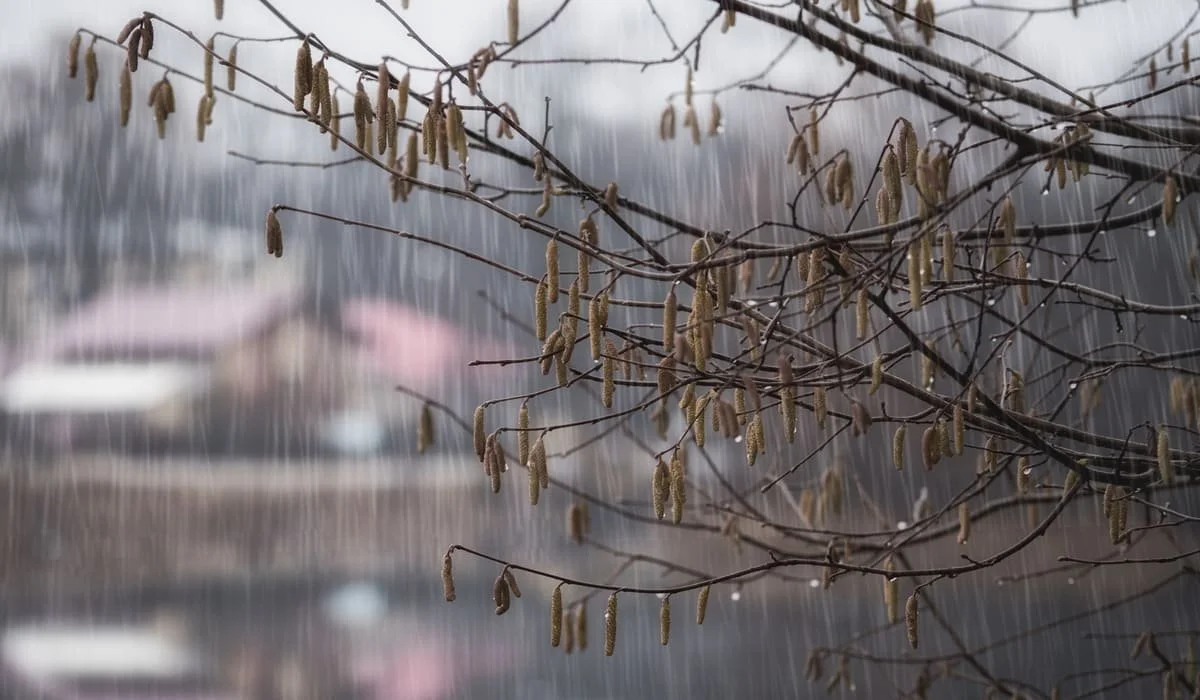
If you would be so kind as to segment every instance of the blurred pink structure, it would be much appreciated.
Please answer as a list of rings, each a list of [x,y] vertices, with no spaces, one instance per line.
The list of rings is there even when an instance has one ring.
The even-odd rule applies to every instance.
[[[502,365],[467,366],[473,360],[496,360],[517,358],[516,349],[509,344],[486,337],[438,317],[426,314],[410,306],[383,299],[354,299],[342,305],[341,316],[343,328],[357,340],[364,360],[374,370],[396,383],[419,392],[434,392],[447,378],[462,377],[479,389],[501,380],[508,373]]]

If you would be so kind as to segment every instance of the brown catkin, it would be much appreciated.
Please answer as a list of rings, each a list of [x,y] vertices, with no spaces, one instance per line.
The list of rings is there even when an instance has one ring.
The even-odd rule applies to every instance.
[[[961,405],[956,404],[953,411],[953,454],[956,456],[961,456],[964,450],[965,432],[965,426],[964,411]]]
[[[548,296],[548,287],[546,279],[542,278],[538,283],[535,289],[534,307],[535,333],[537,340],[543,341],[547,338]]]
[[[563,628],[563,611],[562,588],[564,584],[560,583],[553,590],[551,598],[550,616],[551,624],[551,646],[556,648],[560,646]]]
[[[473,417],[473,443],[478,459],[483,463],[487,436],[485,430],[486,404],[480,404],[475,410]]]
[[[495,606],[495,615],[502,615],[510,609],[511,601],[511,593],[506,578],[503,573],[495,579],[493,586],[493,602]]]
[[[871,377],[869,389],[869,395],[874,395],[882,385],[883,375],[882,356],[876,355],[872,363],[871,372]]]
[[[276,257],[282,257],[283,247],[282,228],[274,208],[268,210],[266,221],[266,231],[267,253]]]
[[[851,399],[851,405],[852,431],[855,436],[863,436],[867,434],[873,422],[872,418],[869,411],[865,405],[857,400]]]
[[[946,283],[954,283],[956,249],[954,231],[948,227],[943,229],[942,242],[942,268],[943,278]]]
[[[615,392],[615,367],[617,350],[613,342],[609,339],[605,339],[605,351],[602,360],[602,403],[605,408],[611,409],[613,405],[613,401]]]
[[[211,98],[214,94],[214,76],[215,54],[215,37],[210,37],[207,42],[204,48],[203,65],[203,81],[205,95]],[[304,96],[301,96],[299,105],[297,109],[299,112],[303,107],[302,101]],[[311,82],[311,67],[309,70],[309,78]]]
[[[1168,175],[1165,179],[1162,194],[1162,219],[1165,224],[1169,226],[1173,225],[1176,217],[1178,194],[1178,186],[1176,180],[1172,175]]]
[[[892,458],[893,464],[896,470],[903,470],[904,466],[904,456],[906,432],[906,426],[902,423],[896,430],[893,436],[892,445]]]
[[[370,101],[361,80],[357,83],[353,106],[353,113],[355,125],[355,131],[356,147],[361,150],[365,150],[368,146],[368,126],[374,118],[371,108]],[[433,136],[430,132],[427,136]]]
[[[958,517],[959,529],[957,537],[957,544],[962,545],[967,544],[970,534],[970,527],[971,521],[968,503],[964,502],[958,506]]]
[[[583,544],[587,529],[587,513],[584,505],[578,502],[571,504],[568,508],[566,520],[567,526],[568,536],[578,544]]]
[[[340,133],[340,110],[336,92],[332,89],[328,89],[329,97],[329,102],[328,125],[330,136],[330,151],[337,151],[340,141],[339,137]],[[415,136],[415,132],[410,139],[410,144]]]
[[[518,0],[509,0],[507,7],[507,36],[509,44],[516,44],[519,40],[519,23],[520,17],[519,4]]]
[[[780,404],[781,415],[784,425],[785,437],[789,443],[794,442],[797,426],[796,397],[791,355],[782,355],[779,360]]]
[[[431,446],[435,444],[435,439],[432,409],[429,403],[425,402],[422,406],[419,416],[417,434],[417,451],[422,454]]]
[[[94,49],[94,42],[88,46],[84,57],[85,69],[85,98],[88,103],[94,101],[99,76],[97,56]]]
[[[856,302],[856,323],[857,337],[860,341],[866,339],[869,334],[869,303],[868,290],[864,287],[858,291]]]
[[[303,111],[304,105],[304,99],[312,89],[312,74],[313,66],[310,43],[306,37],[297,51],[294,70],[293,106],[296,111]],[[212,81],[206,81],[206,86]]]
[[[530,460],[530,455],[531,451],[530,444],[529,415],[528,404],[523,402],[519,408],[518,421],[518,459],[520,464],[528,467]]]
[[[230,49],[225,61],[226,65],[226,83],[227,89],[231,92],[235,90],[236,84],[236,79],[238,71],[237,65],[238,59],[238,44],[236,41]]]
[[[453,602],[456,598],[455,584],[454,584],[452,568],[452,557],[450,552],[447,552],[443,558],[441,570],[444,597],[447,602]]]
[[[670,498],[671,484],[671,479],[668,468],[663,460],[659,457],[652,475],[652,505],[656,519],[661,521],[665,516],[666,501]]]
[[[819,114],[815,107],[810,109],[810,116],[808,128],[811,145],[810,151],[812,156],[819,156],[820,152],[819,123]]]
[[[819,428],[824,429],[828,413],[826,388],[818,386],[814,388],[813,395],[813,410]]]
[[[905,607],[905,621],[907,637],[910,646],[914,649],[918,649],[918,604],[917,593],[915,592],[908,597]]]
[[[669,595],[663,598],[660,607],[659,617],[660,635],[660,642],[662,646],[667,646],[669,642],[671,622],[670,597]]]
[[[120,77],[119,94],[120,118],[120,126],[127,127],[132,108],[132,75],[129,67],[127,64],[123,69]]]
[[[672,284],[664,301],[663,308],[663,339],[664,353],[670,355],[675,349],[676,327],[677,309],[678,309],[675,291],[675,286]]]
[[[76,78],[78,73],[79,53],[82,41],[82,35],[76,32],[72,37],[69,43],[67,54],[68,77],[72,79]]]
[[[1174,477],[1174,470],[1170,455],[1169,439],[1166,425],[1159,425],[1156,438],[1156,453],[1159,475],[1162,481],[1168,485],[1173,483]]]
[[[682,459],[681,449],[675,448],[669,467],[670,487],[670,492],[672,503],[672,523],[677,524],[681,523],[686,503],[686,492],[685,469]]]
[[[898,601],[899,585],[897,578],[890,576],[884,576],[884,582],[883,591],[887,623],[890,625],[895,625],[899,618],[899,605]],[[885,561],[885,569],[889,572],[894,571],[894,562],[892,556]]]
[[[559,258],[558,243],[556,238],[553,238],[548,241],[545,254],[547,273],[548,294],[547,298],[549,303],[556,303],[558,299],[560,289],[559,266]]]
[[[711,590],[711,585],[706,585],[700,589],[697,597],[696,620],[696,625],[702,625],[705,619]]]
[[[934,426],[930,426],[923,431],[922,436],[922,456],[924,465],[927,471],[931,470],[940,462],[942,455],[940,436],[938,429]]]
[[[574,636],[576,645],[581,651],[587,648],[588,642],[588,622],[585,603],[581,602],[576,607],[574,631]]]
[[[617,601],[617,593],[613,592],[608,598],[604,620],[604,656],[612,656],[614,652],[616,639],[618,606]]]

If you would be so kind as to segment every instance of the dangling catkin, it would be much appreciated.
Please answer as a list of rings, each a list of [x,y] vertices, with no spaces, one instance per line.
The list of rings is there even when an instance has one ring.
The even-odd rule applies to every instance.
[[[674,524],[679,524],[682,520],[684,509],[686,505],[686,494],[685,469],[680,448],[675,448],[669,467],[670,485],[670,491],[672,503],[672,520]]]
[[[611,409],[613,405],[613,401],[615,390],[615,366],[617,350],[615,346],[611,340],[605,339],[605,350],[602,362],[602,405],[606,408]]]
[[[483,463],[487,436],[485,429],[485,420],[486,404],[480,404],[475,410],[473,417],[473,443],[478,459]]]
[[[959,529],[957,537],[957,544],[962,545],[967,544],[970,534],[970,513],[968,503],[964,502],[958,506],[958,517]]]
[[[872,362],[870,384],[868,394],[873,396],[881,386],[883,381],[883,357],[877,354]]]
[[[857,338],[860,340],[865,340],[869,334],[869,303],[868,290],[864,287],[858,291],[856,303],[856,322]]]
[[[68,77],[72,79],[77,78],[79,58],[79,49],[81,48],[82,36],[80,33],[75,33],[72,37],[69,43],[67,55]]]
[[[294,72],[293,106],[296,111],[303,111],[304,105],[304,99],[312,89],[313,67],[310,45],[307,36],[297,51]],[[211,75],[206,81],[206,90],[211,83]]]
[[[671,615],[670,606],[670,595],[662,599],[659,615],[660,637],[660,642],[662,646],[667,646],[670,638]]]
[[[1156,450],[1157,464],[1160,477],[1163,482],[1169,485],[1173,483],[1174,475],[1174,470],[1170,455],[1169,439],[1166,425],[1158,425],[1156,441]]]
[[[955,237],[952,229],[947,227],[943,229],[942,242],[942,266],[943,278],[946,283],[953,283],[955,271],[954,269],[956,253]]]
[[[551,600],[550,616],[551,622],[551,646],[556,648],[560,646],[563,628],[563,610],[562,591],[563,583],[559,583],[553,590]]]
[[[797,426],[796,395],[795,390],[791,355],[782,355],[779,360],[780,402],[781,415],[783,420],[785,437],[789,443],[794,442]]]
[[[953,454],[956,456],[961,456],[964,450],[965,432],[965,428],[964,411],[961,405],[956,404],[953,411]]]
[[[659,457],[652,475],[652,504],[655,517],[660,521],[664,518],[666,502],[670,498],[671,484],[671,479],[668,468],[663,460]]]
[[[819,116],[816,107],[810,109],[810,118],[808,128],[811,145],[810,151],[812,156],[819,156],[820,152],[819,123]]]
[[[535,289],[534,309],[535,321],[535,336],[540,341],[545,341],[547,334],[548,308],[547,300],[548,296],[548,287],[546,279],[542,278],[538,283]]]
[[[431,446],[435,444],[435,439],[432,410],[429,402],[424,402],[419,415],[417,433],[417,449],[418,453],[422,454]]]
[[[369,98],[360,79],[357,83],[353,106],[353,113],[355,125],[356,145],[358,149],[363,150],[367,149],[368,135],[367,127],[374,119]]]
[[[94,48],[94,39],[86,50],[84,58],[85,68],[85,98],[87,102],[92,102],[95,98],[95,94],[99,76],[98,69],[98,60]]]
[[[884,582],[883,591],[887,623],[892,626],[899,620],[899,614],[898,592],[899,586],[898,579],[890,576],[884,576]],[[894,563],[893,558],[889,556],[885,563],[885,569],[890,572],[894,570]]]
[[[564,612],[563,627],[563,644],[564,652],[568,655],[572,653],[575,647],[575,631],[576,623],[574,610],[568,610]]]
[[[588,519],[585,505],[577,502],[570,505],[567,512],[567,529],[569,537],[578,544],[582,544],[587,533]]]
[[[518,0],[509,0],[507,7],[507,36],[509,44],[516,44],[519,39],[519,22],[520,16]]]
[[[662,314],[663,318],[662,324],[663,328],[663,341],[664,353],[669,355],[674,352],[675,348],[677,305],[675,286],[672,284],[664,301]]]
[[[937,433],[934,427],[930,426],[923,431],[921,444],[922,452],[922,459],[926,470],[931,471],[941,459],[940,446]]]
[[[1173,225],[1176,216],[1178,195],[1178,186],[1176,180],[1172,175],[1168,175],[1165,179],[1162,195],[1162,218],[1164,223],[1168,226]]]
[[[605,625],[604,632],[604,656],[612,656],[615,648],[617,625],[617,614],[618,610],[617,599],[617,593],[613,592],[608,598],[604,620]]]
[[[905,619],[906,631],[909,644],[914,649],[918,649],[918,606],[917,593],[915,592],[908,597],[905,607]]]
[[[612,182],[607,185],[604,194],[604,200],[607,207],[615,213],[617,211],[619,203],[618,186],[616,182]]]
[[[856,436],[863,436],[867,434],[873,422],[872,418],[869,411],[866,406],[857,400],[851,399],[851,413],[853,433]]]
[[[268,210],[266,221],[266,231],[267,253],[276,257],[282,257],[283,247],[282,229],[274,208]]]
[[[576,606],[574,634],[576,645],[581,651],[586,649],[588,645],[588,623],[585,603],[581,602]]]
[[[132,107],[132,75],[129,67],[127,64],[123,69],[120,78],[119,92],[120,114],[120,123],[121,127],[127,127]]]
[[[340,141],[339,137],[340,133],[340,109],[336,93],[332,88],[325,88],[329,95],[328,114],[328,121],[327,125],[330,133],[330,151],[337,151]]]
[[[904,466],[904,457],[906,430],[906,426],[902,423],[896,430],[893,436],[892,445],[892,458],[893,464],[896,470],[903,470]]]
[[[503,573],[495,579],[493,586],[493,600],[495,607],[495,615],[502,615],[510,609],[511,601],[511,592],[507,581]]]
[[[827,403],[826,388],[818,386],[814,388],[813,395],[813,410],[819,428],[824,429],[826,423],[828,412]]]
[[[721,133],[722,119],[722,111],[714,96],[711,102],[710,111],[710,119],[708,131],[707,133],[709,137],[713,137],[717,136]]]
[[[559,273],[559,255],[557,239],[552,237],[547,244],[545,255],[547,272],[548,298],[548,303],[556,303],[558,299],[560,286]]]
[[[444,597],[447,602],[452,602],[456,599],[456,595],[452,569],[452,557],[449,551],[444,555],[441,570]]]
[[[214,92],[214,70],[215,48],[215,36],[209,38],[205,46],[203,61],[203,75],[205,95],[212,99]],[[303,110],[303,96],[301,96],[297,111]],[[311,66],[309,72],[309,80],[311,80]]]
[[[227,57],[225,61],[226,65],[226,81],[227,89],[231,92],[235,90],[236,85],[238,53],[238,42],[235,42],[230,49]]]

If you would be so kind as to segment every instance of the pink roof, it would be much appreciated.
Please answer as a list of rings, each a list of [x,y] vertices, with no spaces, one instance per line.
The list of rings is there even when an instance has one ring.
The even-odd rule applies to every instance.
[[[60,359],[84,355],[173,357],[207,355],[230,344],[255,335],[295,307],[300,300],[296,290],[266,289],[249,285],[224,284],[192,286],[157,286],[112,290],[95,298],[77,310],[51,331],[38,351],[39,356]]]
[[[366,363],[390,380],[416,391],[435,389],[451,377],[466,376],[477,381],[494,379],[505,371],[498,365],[467,367],[472,360],[512,359],[516,357],[515,349],[504,343],[469,332],[464,328],[438,317],[426,314],[410,306],[386,300],[374,299],[359,299],[346,302],[342,308],[342,325],[357,337]]]

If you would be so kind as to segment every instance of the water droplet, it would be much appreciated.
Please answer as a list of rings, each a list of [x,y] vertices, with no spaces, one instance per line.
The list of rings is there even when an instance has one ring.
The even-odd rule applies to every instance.
[[[1072,391],[1076,390],[1078,387],[1078,383],[1076,382],[1071,382],[1069,385],[1069,389]]]
[[[986,301],[986,306],[991,307],[995,306],[996,302],[995,298],[988,298]]]
[[[1068,577],[1067,581],[1068,585],[1073,585],[1076,583],[1076,579],[1073,577]]]
[[[740,591],[735,590],[731,593],[730,597],[732,601],[736,602],[740,600],[742,595]]]
[[[662,600],[668,597],[666,593],[659,593],[655,596],[660,600]]]
[[[1127,200],[1127,204],[1131,204],[1130,205],[1134,204],[1137,198],[1135,194],[1134,196],[1130,196]]]
[[[815,579],[811,579],[809,583],[810,587],[814,589],[819,588],[821,584],[819,580],[814,578]]]
[[[1189,316],[1185,313],[1186,314],[1180,314],[1180,318],[1183,320],[1189,320]]]
[[[1106,236],[1107,234],[1107,229],[1102,229],[1099,231],[1099,235]]]
[[[905,521],[898,521],[896,526],[898,530],[906,530],[908,527],[908,523]]]
[[[776,308],[780,305],[777,301],[773,301],[768,304],[772,308]]]
[[[757,305],[757,302],[754,300],[747,300],[746,302],[747,306],[753,307]]]
[[[735,443],[740,443],[744,440],[742,435],[739,435],[734,438]]]
[[[1157,233],[1157,229],[1152,228],[1147,231],[1147,237],[1152,238],[1156,237]]]
[[[1033,473],[1033,468],[1031,467],[1026,467],[1023,471],[1023,472],[1025,476],[1029,476]]]
[[[1050,191],[1049,187],[1047,186],[1042,189],[1041,194],[1044,197],[1049,195]]]

